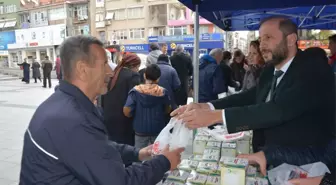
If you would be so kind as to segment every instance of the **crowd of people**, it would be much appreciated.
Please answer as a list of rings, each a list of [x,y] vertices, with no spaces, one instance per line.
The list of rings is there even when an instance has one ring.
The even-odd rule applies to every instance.
[[[175,52],[169,57],[165,45],[161,47],[157,44],[151,43],[145,69],[139,70],[142,60],[135,54],[128,54],[122,57],[113,69],[109,65],[103,43],[93,37],[81,36],[70,37],[61,45],[60,60],[62,68],[62,79],[58,88],[36,111],[25,134],[20,179],[20,184],[92,184],[105,185],[113,183],[119,185],[144,184],[157,184],[167,171],[176,168],[180,161],[183,148],[172,150],[167,147],[159,156],[151,156],[152,145],[159,133],[166,125],[172,116],[182,120],[188,128],[193,129],[221,124],[231,133],[253,130],[253,153],[239,156],[259,165],[264,175],[268,166],[275,166],[285,163],[300,165],[321,161],[327,165],[332,173],[319,177],[304,179],[297,179],[291,182],[300,185],[334,184],[335,160],[335,81],[334,77],[336,46],[335,36],[330,36],[330,49],[333,55],[328,59],[323,49],[315,48],[300,51],[296,44],[298,40],[297,27],[292,21],[283,17],[272,17],[264,20],[260,27],[260,39],[251,42],[247,56],[238,48],[232,53],[219,48],[214,50],[200,58],[199,69],[199,102],[186,105],[190,90],[193,68],[192,60],[181,45],[177,46]]]

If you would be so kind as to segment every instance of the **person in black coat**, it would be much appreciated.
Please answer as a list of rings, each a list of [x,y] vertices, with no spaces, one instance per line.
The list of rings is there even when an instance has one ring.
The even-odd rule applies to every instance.
[[[231,53],[228,51],[224,51],[223,54],[223,59],[219,65],[223,72],[224,82],[226,82],[225,85],[227,86],[226,90],[229,87],[234,87],[232,88],[239,89],[239,85],[233,78],[232,70],[230,66],[229,65],[230,61],[232,57]]]
[[[17,65],[22,66],[23,72],[23,76],[22,81],[28,84],[30,83],[30,65],[27,61],[27,59],[24,59],[24,62],[20,64]]]
[[[106,95],[102,96],[102,104],[104,115],[104,123],[108,131],[109,139],[118,143],[126,144],[134,146],[134,133],[132,123],[132,119],[125,116],[123,112],[123,108],[126,102],[128,95],[129,91],[135,86],[140,84],[140,77],[138,73],[141,61],[139,57],[135,54],[128,54],[124,56],[121,62],[114,71],[114,76],[111,81],[110,85],[109,90]]]
[[[37,79],[39,79],[40,82],[42,82],[41,77],[40,68],[41,66],[35,59],[32,64],[32,67],[33,77],[35,81],[35,83],[37,83]]]
[[[169,57],[172,65],[176,70],[178,75],[181,82],[181,88],[176,92],[175,96],[177,105],[185,105],[187,102],[188,98],[189,84],[189,80],[193,73],[193,67],[191,57],[184,53],[184,49],[182,45],[178,45],[175,52],[174,52],[173,56]]]
[[[245,56],[241,50],[239,49],[238,49],[234,52],[233,61],[230,65],[230,66],[232,70],[232,76],[234,80],[234,81],[239,82],[239,88],[236,88],[236,91],[241,89],[243,85],[243,82],[246,71],[244,67],[245,63],[247,66],[247,60],[246,62]]]
[[[205,127],[215,123],[223,122],[229,133],[233,133],[242,131],[253,130],[253,146],[255,152],[259,151],[264,145],[273,145],[298,147],[317,146],[324,145],[336,136],[333,135],[335,124],[335,94],[334,77],[330,67],[326,62],[320,59],[311,57],[304,52],[299,52],[296,45],[297,39],[297,26],[290,19],[279,17],[276,18],[272,17],[262,22],[260,29],[261,43],[261,49],[263,57],[268,64],[261,75],[257,86],[252,88],[247,91],[215,101],[210,104],[192,104],[180,108],[173,112],[172,115],[181,114],[179,117],[183,120],[188,127],[193,128]]]

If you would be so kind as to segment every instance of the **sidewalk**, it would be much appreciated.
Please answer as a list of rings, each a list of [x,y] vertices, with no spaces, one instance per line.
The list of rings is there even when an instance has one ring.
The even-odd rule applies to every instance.
[[[23,71],[21,69],[17,68],[12,68],[0,67],[0,74],[10,75],[11,76],[15,76],[21,78],[23,77]],[[56,79],[57,78],[56,73],[56,71],[52,71],[51,76],[52,79]],[[30,75],[32,78],[32,71],[30,71]],[[41,75],[43,74],[41,69]]]

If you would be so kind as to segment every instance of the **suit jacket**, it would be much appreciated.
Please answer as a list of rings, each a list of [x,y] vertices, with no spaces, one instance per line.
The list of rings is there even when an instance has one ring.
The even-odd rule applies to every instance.
[[[334,78],[331,69],[323,58],[309,56],[303,52],[298,52],[276,89],[274,99],[268,102],[265,101],[270,89],[274,72],[274,66],[266,66],[262,73],[258,84],[250,90],[215,101],[211,102],[216,109],[225,109],[226,122],[229,133],[250,130],[256,130],[263,131],[263,135],[265,140],[265,144],[275,144],[289,146],[301,146],[325,144],[334,137],[332,133],[335,127],[335,91]]]

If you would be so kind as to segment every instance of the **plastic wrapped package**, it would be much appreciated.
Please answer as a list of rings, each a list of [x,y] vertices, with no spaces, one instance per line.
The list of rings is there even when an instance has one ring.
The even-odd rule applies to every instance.
[[[220,165],[223,166],[227,166],[237,168],[241,168],[245,170],[247,169],[248,165],[248,160],[243,158],[239,158],[225,157],[221,157],[220,161]]]
[[[218,155],[214,155],[207,154],[203,155],[202,161],[209,162],[214,162],[218,163],[219,159],[220,156]]]
[[[246,185],[269,185],[268,180],[264,178],[252,177],[247,177],[246,180]]]
[[[198,162],[203,160],[203,155],[194,155],[190,157],[190,160],[197,161],[198,161]]]
[[[222,143],[221,154],[221,156],[230,157],[236,157],[237,155],[237,144],[235,143]]]
[[[218,164],[219,163],[213,162],[200,162],[197,168],[196,172],[203,174],[210,175],[208,174],[215,175],[220,175],[220,170]]]
[[[188,160],[189,159],[186,159],[182,160],[178,167],[179,170],[182,170],[190,172],[191,171],[196,169],[199,163],[198,161]]]
[[[190,174],[189,178],[187,180],[188,183],[187,184],[203,185],[205,184],[207,179],[207,175],[202,174],[195,172],[197,171],[192,171]]]
[[[219,175],[209,175],[207,178],[206,185],[221,185],[221,179]]]
[[[225,167],[221,167],[221,185],[245,185],[245,169],[241,168],[239,168],[228,166],[223,166]]]
[[[223,143],[216,141],[208,141],[207,146],[206,144],[206,148],[210,148],[219,149],[221,148],[221,144]]]
[[[181,170],[174,170],[171,172],[170,173],[167,178],[168,181],[176,181],[180,182],[185,183],[188,178],[190,174],[189,172]]]
[[[207,148],[206,150],[205,148],[203,155],[213,155],[220,156],[220,149]]]
[[[250,141],[248,140],[238,140],[237,142],[236,140],[237,148],[237,154],[249,154],[250,152]]]
[[[185,185],[185,183],[174,181],[167,180],[167,182],[166,180],[163,184],[162,182],[162,185]]]
[[[247,176],[252,177],[256,177],[257,175],[257,168],[253,166],[249,165],[247,168],[246,173]]]
[[[207,143],[209,139],[209,137],[205,136],[196,136],[194,140],[193,147],[193,154],[203,154],[204,151],[206,147]]]

